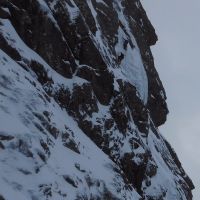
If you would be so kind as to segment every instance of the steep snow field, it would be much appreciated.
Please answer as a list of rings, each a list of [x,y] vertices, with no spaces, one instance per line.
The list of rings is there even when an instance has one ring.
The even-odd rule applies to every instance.
[[[118,167],[79,129],[77,123],[63,110],[59,106],[52,98],[47,98],[44,90],[34,77],[30,73],[23,69],[7,55],[2,51],[0,51],[0,61],[1,65],[0,72],[0,83],[1,87],[0,98],[0,117],[1,125],[0,138],[3,138],[3,151],[1,148],[1,154],[0,159],[1,165],[0,192],[7,200],[16,199],[26,200],[31,199],[40,199],[51,197],[51,199],[74,199],[80,196],[85,196],[88,198],[102,196],[106,190],[112,191],[119,199],[139,199],[139,195],[136,192],[127,190],[117,191],[117,188],[123,188],[123,181],[119,174],[113,171],[114,166],[117,170]],[[55,135],[55,137],[49,133],[50,128]],[[72,151],[68,147],[67,143],[71,144]],[[45,111],[48,116],[44,116]],[[73,151],[73,146],[77,151]]]
[[[142,31],[137,39],[132,28],[146,28],[144,24],[148,22],[138,1],[134,2],[113,0],[113,3],[101,0],[65,0],[59,1],[45,0],[39,0],[32,2],[16,2],[8,3],[7,14],[12,17],[0,18],[0,144],[0,199],[9,200],[103,200],[191,200],[192,183],[182,167],[174,151],[160,133],[155,124],[156,118],[166,114],[164,89],[154,68],[147,37]],[[153,118],[149,104],[150,99],[160,100],[156,102],[165,112]],[[114,28],[104,25],[102,15],[113,19]],[[138,15],[128,16],[129,12],[127,5],[132,5]],[[44,32],[38,34],[39,26],[44,26]],[[54,49],[55,42],[59,44],[59,49]]]

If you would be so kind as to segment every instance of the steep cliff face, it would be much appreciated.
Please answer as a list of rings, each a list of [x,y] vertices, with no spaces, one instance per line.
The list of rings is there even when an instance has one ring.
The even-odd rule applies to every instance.
[[[194,187],[192,182],[183,169],[174,151],[165,139],[159,132],[158,127],[166,121],[167,109],[165,92],[154,65],[150,47],[156,43],[157,39],[155,32],[144,11],[139,0],[0,0],[0,132],[0,199],[5,200],[41,200],[46,199],[59,200],[63,199],[74,200],[140,200],[188,200],[192,199],[191,191]]]

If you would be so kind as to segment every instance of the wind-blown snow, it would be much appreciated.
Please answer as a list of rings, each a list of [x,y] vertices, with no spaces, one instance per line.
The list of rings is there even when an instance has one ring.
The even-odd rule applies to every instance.
[[[12,25],[9,20],[5,19],[0,19],[1,24],[0,25],[0,31],[6,40],[7,40],[8,44],[18,51],[22,57],[24,61],[25,66],[26,64],[26,62],[36,61],[40,63],[45,69],[49,77],[53,79],[54,81],[54,85],[52,86],[56,87],[59,85],[63,85],[63,86],[67,85],[69,89],[72,89],[73,84],[75,83],[78,85],[82,85],[82,84],[87,82],[87,81],[83,79],[76,76],[74,79],[67,79],[62,76],[59,74],[54,70],[34,51],[27,46],[19,36],[16,31]]]
[[[155,195],[155,197],[161,195],[156,191],[162,191],[166,193],[166,194],[165,198],[170,200],[171,199],[180,199],[180,192],[182,197],[182,200],[187,200],[181,188],[179,188],[177,182],[178,182],[178,178],[176,176],[176,170],[178,169],[171,170],[173,169],[175,165],[173,160],[169,160],[170,156],[170,155],[169,151],[165,148],[165,144],[162,135],[159,140],[151,130],[148,137],[148,143],[149,147],[151,150],[153,158],[158,166],[158,170],[156,176],[152,177],[151,181],[152,185],[152,186],[147,189],[145,193],[150,193]],[[169,161],[165,162],[165,159]],[[166,162],[168,162],[168,165],[166,165]],[[167,157],[163,157],[163,155],[165,156]]]
[[[123,6],[121,5],[121,1],[114,1],[115,8],[118,14],[119,19],[124,26],[126,33],[119,26],[118,35],[118,42],[115,47],[116,55],[124,54],[124,57],[120,64],[118,63],[113,64],[113,58],[112,51],[109,47],[108,42],[103,36],[100,25],[98,21],[97,13],[93,4],[91,0],[88,0],[87,2],[95,21],[96,26],[97,30],[94,36],[91,32],[91,35],[95,42],[98,49],[99,49],[102,56],[107,64],[110,65],[110,69],[114,74],[116,78],[121,78],[128,81],[130,83],[135,86],[142,101],[146,104],[148,97],[148,81],[146,73],[138,46],[136,41],[129,27],[128,20],[125,15],[123,11]],[[132,48],[129,43],[126,50],[123,46],[126,40],[131,40],[133,44]],[[103,1],[98,1],[98,3],[103,3]],[[117,69],[119,67],[120,71]]]
[[[71,22],[74,23],[75,23],[77,18],[80,14],[80,12],[76,5],[75,6],[74,1],[71,7],[68,3],[67,5],[67,1],[66,4],[65,4],[70,17]]]
[[[65,193],[68,199],[75,199],[77,195],[81,195],[85,194],[88,198],[92,195],[96,196],[100,195],[104,191],[106,186],[115,195],[120,199],[139,199],[139,195],[134,191],[121,191],[119,194],[116,190],[116,184],[120,185],[124,183],[119,176],[112,170],[115,164],[79,129],[77,123],[63,110],[59,106],[52,98],[49,102],[45,98],[45,92],[41,86],[28,72],[23,69],[8,56],[4,52],[0,50],[0,83],[1,87],[0,98],[1,135],[10,135],[14,137],[12,140],[4,143],[6,150],[1,150],[0,160],[1,164],[0,185],[0,193],[8,200],[18,199],[22,200],[37,199],[44,199],[43,194],[44,190],[50,188],[52,195],[51,199],[57,200],[66,199]],[[43,126],[36,116],[43,113],[45,111],[50,111],[50,123],[59,130],[58,137],[56,140]],[[71,130],[69,137],[75,141],[80,152],[80,155],[63,146],[62,135],[67,130]],[[40,146],[41,141],[50,141],[50,155],[46,155],[45,151]],[[77,186],[70,185],[63,177],[69,177],[74,181]],[[87,186],[87,178],[95,183],[91,188]],[[39,157],[39,153],[46,156],[45,162]],[[42,132],[38,127],[38,124],[45,129]],[[36,82],[36,87],[31,83]],[[97,182],[100,186],[96,187]]]
[[[25,44],[16,31],[9,19],[0,19],[0,34],[10,46],[18,52],[21,57],[20,60],[13,60],[6,51],[0,50],[0,172],[0,194],[7,200],[45,200],[43,199],[54,200],[103,199],[112,195],[112,199],[121,200],[137,200],[141,199],[139,192],[134,189],[131,181],[127,180],[128,176],[122,166],[125,155],[134,155],[129,161],[134,163],[137,167],[145,166],[145,178],[141,177],[143,197],[147,199],[154,196],[158,199],[175,200],[186,200],[180,181],[185,182],[179,172],[183,169],[178,168],[169,151],[162,136],[157,136],[158,130],[154,133],[154,125],[150,126],[151,120],[149,115],[148,133],[141,133],[130,114],[127,124],[126,134],[120,132],[110,110],[116,97],[112,97],[108,105],[102,105],[97,99],[93,90],[90,94],[94,96],[97,109],[89,115],[85,114],[83,119],[102,129],[102,138],[108,136],[109,157],[79,128],[80,124],[76,122],[68,109],[57,102],[56,95],[61,87],[70,91],[69,96],[73,94],[75,86],[91,85],[91,82],[77,76],[76,71],[70,80],[57,72],[37,53]],[[118,81],[120,79],[136,87],[138,97],[146,104],[148,97],[148,82],[139,48],[130,27],[129,22],[124,12],[121,0],[113,0],[114,8],[123,27],[119,25],[116,34],[117,41],[112,48],[103,33],[98,17],[98,11],[93,0],[87,0],[87,4],[94,19],[97,31],[93,33],[87,25],[89,38],[95,45],[109,70],[114,75],[114,93],[120,91]],[[44,17],[50,19],[61,33],[63,40],[67,44],[67,36],[64,38],[55,16],[58,0],[51,1],[37,0],[39,7],[44,13]],[[68,14],[74,27],[79,16],[86,24],[83,14],[73,0],[60,3]],[[30,65],[34,61],[42,66],[42,72],[47,75],[51,83],[40,83],[36,69]],[[155,168],[156,172],[152,175],[147,175],[148,165]],[[105,0],[95,0],[97,4],[108,7]],[[105,125],[105,120],[110,120],[114,125],[107,129]],[[128,106],[121,112],[130,113]],[[87,65],[80,65],[77,59],[77,69]],[[93,66],[87,66],[93,72]],[[136,142],[136,148],[130,141]]]

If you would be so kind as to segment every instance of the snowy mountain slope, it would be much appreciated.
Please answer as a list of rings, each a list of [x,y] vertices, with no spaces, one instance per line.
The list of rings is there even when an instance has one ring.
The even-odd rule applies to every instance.
[[[53,99],[45,97],[45,92],[41,86],[28,72],[23,69],[1,50],[1,130],[0,134],[1,142],[1,187],[0,192],[5,199],[73,199],[85,197],[91,199],[106,196],[117,196],[117,199],[130,199],[133,197],[139,200],[139,195],[135,192],[128,189],[123,189],[125,185],[121,176],[119,168],[99,149],[92,142],[78,127],[77,123],[63,110],[59,106]],[[114,167],[118,172],[113,171]]]
[[[154,67],[150,46],[156,42],[157,38],[153,29],[139,1],[122,0],[118,1],[98,0],[46,0],[28,1],[22,0],[14,1],[3,0],[0,5],[0,117],[1,124],[0,129],[0,199],[10,200],[15,199],[67,199],[71,200],[86,199],[95,200],[138,199],[153,200],[192,199],[191,191],[194,187],[191,181],[184,171],[174,151],[158,131],[158,126],[165,122],[168,111],[165,101],[166,97],[162,84]]]

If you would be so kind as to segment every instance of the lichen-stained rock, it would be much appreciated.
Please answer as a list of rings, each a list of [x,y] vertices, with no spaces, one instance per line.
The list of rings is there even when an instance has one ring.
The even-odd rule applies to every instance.
[[[166,95],[153,62],[150,46],[155,44],[157,40],[156,34],[139,0],[8,0],[1,0],[0,5],[0,140],[0,199],[11,200],[15,199],[26,200],[59,200],[63,199],[72,200],[84,199],[97,200],[174,200],[192,200],[192,195],[191,191],[194,187],[192,182],[185,172],[176,154],[170,145],[159,132],[158,127],[165,122],[168,111],[166,103]]]

